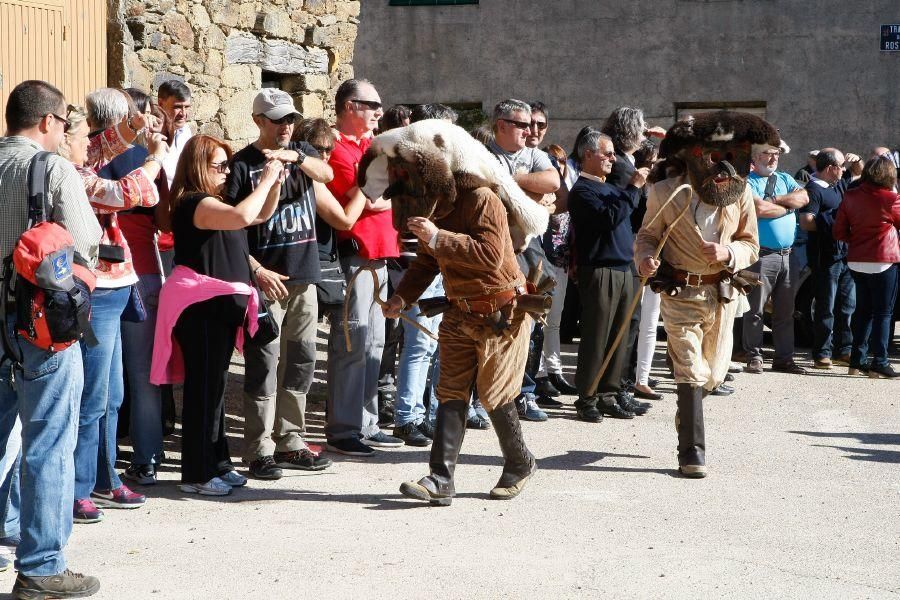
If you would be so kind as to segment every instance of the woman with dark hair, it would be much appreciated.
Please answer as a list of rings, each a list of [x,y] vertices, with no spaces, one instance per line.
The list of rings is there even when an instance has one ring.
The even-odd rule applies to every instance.
[[[900,376],[888,362],[887,349],[891,333],[890,328],[891,318],[898,291],[898,263],[900,259],[900,248],[897,229],[900,225],[900,195],[894,191],[897,181],[897,170],[889,157],[878,156],[868,160],[863,169],[860,186],[847,191],[838,210],[832,233],[834,238],[848,243],[848,265],[855,283],[857,304],[852,320],[853,344],[851,352],[849,375],[867,372],[871,378],[895,378]],[[873,360],[867,362],[870,349]]]
[[[225,143],[211,136],[199,135],[188,140],[179,159],[170,199],[175,247],[175,268],[162,288],[156,329],[151,380],[155,384],[176,383],[184,377],[184,402],[182,424],[182,491],[207,495],[228,495],[232,487],[246,484],[246,478],[236,473],[231,462],[225,431],[225,391],[229,364],[234,347],[242,348],[245,321],[251,335],[256,331],[258,296],[252,285],[247,237],[244,227],[267,221],[276,209],[284,176],[284,165],[278,160],[267,161],[254,191],[233,207],[221,199],[232,151]]]
[[[411,111],[406,105],[395,105],[385,111],[378,124],[378,132],[379,134],[395,128],[403,127],[410,124],[411,120]]]

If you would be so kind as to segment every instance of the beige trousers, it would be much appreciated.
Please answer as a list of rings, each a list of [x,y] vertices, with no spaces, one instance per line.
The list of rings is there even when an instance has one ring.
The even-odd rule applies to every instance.
[[[314,377],[318,312],[317,287],[313,284],[287,285],[289,294],[285,300],[268,303],[269,309],[281,328],[279,338],[262,348],[245,344],[244,427],[245,450],[243,458],[245,463],[276,452],[296,451],[306,447],[304,440],[306,397]]]
[[[703,387],[710,391],[724,382],[730,362],[733,343],[732,327],[737,306],[737,299],[724,304],[718,301],[717,286],[707,285],[694,288],[684,288],[678,296],[661,295],[660,311],[668,338],[670,353],[673,363],[676,383],[686,383]]]
[[[496,334],[491,327],[479,318],[462,312],[455,307],[446,312],[440,326],[439,339],[440,374],[436,390],[438,401],[463,400],[468,402],[473,388],[477,389],[480,401],[488,413],[513,400],[520,393],[532,326],[532,318],[526,315],[517,315],[508,329],[501,335]]]

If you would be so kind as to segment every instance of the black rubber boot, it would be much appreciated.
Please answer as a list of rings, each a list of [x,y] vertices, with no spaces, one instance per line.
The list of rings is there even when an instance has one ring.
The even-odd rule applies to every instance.
[[[406,482],[401,485],[400,492],[406,496],[427,501],[434,505],[449,506],[455,493],[453,477],[456,464],[465,432],[468,403],[459,399],[440,403],[436,411],[436,420],[429,464],[431,474],[415,482]]]
[[[702,388],[688,384],[678,383],[677,388],[677,400],[676,427],[678,434],[678,453],[679,471],[687,478],[702,478],[706,476],[705,457],[705,435],[703,413],[703,398],[705,394]]]
[[[521,492],[529,478],[534,474],[537,469],[535,458],[526,447],[520,424],[518,412],[513,402],[509,402],[489,413],[490,418],[498,438],[503,456],[505,460],[503,472],[497,484],[490,492],[490,497],[494,499],[512,499]]]

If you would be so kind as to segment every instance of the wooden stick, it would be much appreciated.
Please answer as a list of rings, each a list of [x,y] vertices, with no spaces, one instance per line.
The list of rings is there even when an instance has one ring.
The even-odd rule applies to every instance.
[[[349,353],[352,349],[349,326],[349,303],[351,291],[354,287],[357,277],[363,272],[368,272],[372,275],[374,282],[373,298],[375,303],[382,307],[386,306],[387,302],[381,299],[379,294],[380,283],[376,269],[369,264],[358,269],[351,278],[348,284],[343,307],[343,327],[346,345]],[[402,313],[401,312],[400,318],[409,323],[433,339],[438,340],[437,336],[429,330],[413,319]]]
[[[635,294],[615,338],[605,356],[602,364],[589,389],[595,391],[607,369],[616,349],[621,342],[630,325],[631,318],[642,296],[639,292]],[[665,230],[654,252],[653,259],[658,260],[662,250],[673,228],[686,213],[691,204],[691,197],[673,221]],[[652,223],[683,189],[692,190],[690,184],[683,184],[674,190],[667,200],[660,208],[657,214],[650,221],[648,225]],[[650,277],[642,277],[639,290],[645,286]]]

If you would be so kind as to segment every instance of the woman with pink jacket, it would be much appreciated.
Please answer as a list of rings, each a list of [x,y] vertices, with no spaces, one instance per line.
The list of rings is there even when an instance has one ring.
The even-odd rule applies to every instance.
[[[154,384],[171,383],[168,374],[180,371],[169,363],[182,357],[184,375],[182,425],[182,491],[207,495],[228,495],[232,487],[245,485],[247,480],[236,472],[231,462],[225,431],[225,393],[229,364],[235,345],[243,340],[243,330],[246,325],[252,335],[256,328],[256,290],[252,288],[247,237],[244,228],[268,220],[276,209],[284,173],[283,164],[275,159],[266,163],[253,192],[234,206],[225,203],[221,197],[232,152],[224,142],[208,135],[197,135],[188,141],[179,159],[170,195],[171,219],[175,242],[175,268],[161,290],[151,380]],[[170,357],[162,354],[171,345],[172,337],[178,346]]]

